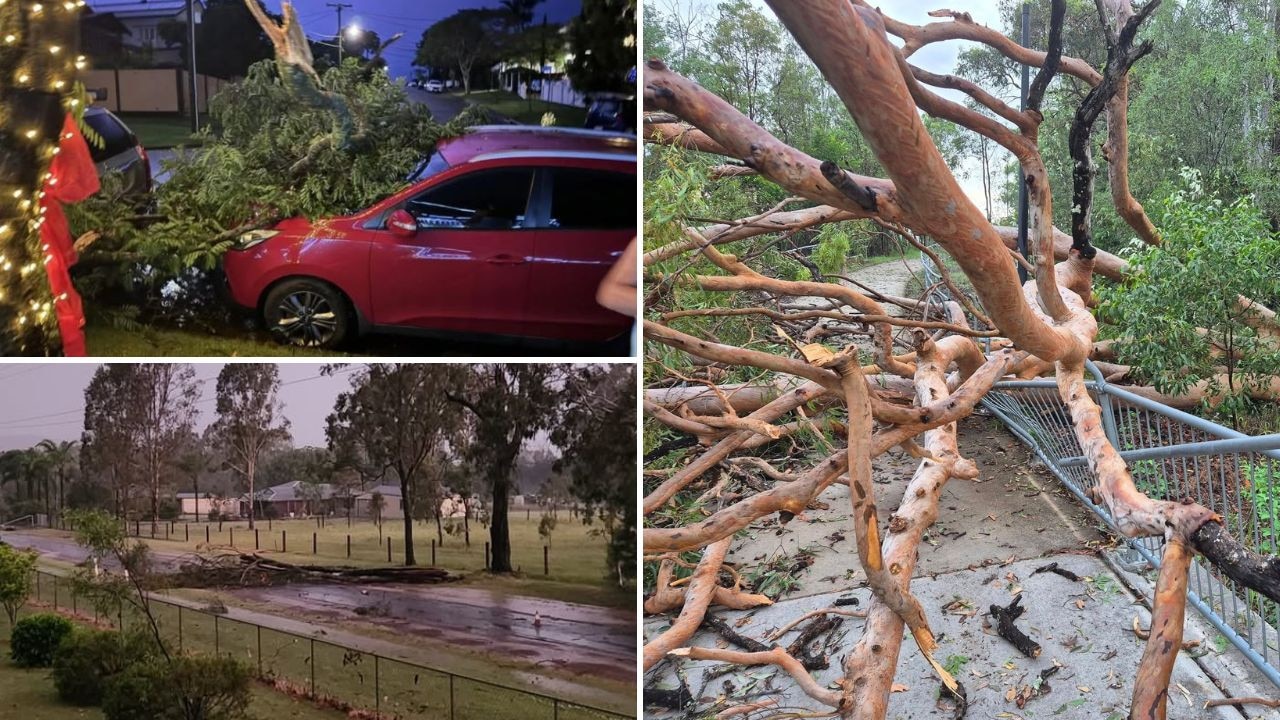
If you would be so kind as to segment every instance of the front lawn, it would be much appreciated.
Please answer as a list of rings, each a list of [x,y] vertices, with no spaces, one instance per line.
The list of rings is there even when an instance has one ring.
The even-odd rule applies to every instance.
[[[189,118],[181,115],[159,114],[119,114],[121,119],[138,137],[143,146],[148,149],[165,149],[181,146],[192,146],[202,144],[202,139],[191,135]],[[200,127],[204,127],[207,120],[202,118]]]
[[[457,95],[471,104],[477,105],[523,124],[540,125],[544,114],[550,111],[556,115],[556,126],[578,128],[585,126],[587,115],[586,108],[549,103],[538,99],[530,101],[521,98],[516,94],[503,91],[474,91],[469,95]]]
[[[110,326],[90,323],[86,329],[88,355],[96,357],[153,357],[157,356],[180,357],[332,357],[344,354],[340,352],[297,348],[268,341],[257,341],[250,338],[219,336],[205,333],[147,327],[134,330],[125,330]]]

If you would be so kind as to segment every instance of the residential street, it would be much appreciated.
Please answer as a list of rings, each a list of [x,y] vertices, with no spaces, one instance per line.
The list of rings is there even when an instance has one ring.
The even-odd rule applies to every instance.
[[[445,123],[452,119],[466,108],[466,102],[460,98],[448,93],[429,93],[422,89],[406,87],[406,91],[411,99],[427,106],[436,122]]]

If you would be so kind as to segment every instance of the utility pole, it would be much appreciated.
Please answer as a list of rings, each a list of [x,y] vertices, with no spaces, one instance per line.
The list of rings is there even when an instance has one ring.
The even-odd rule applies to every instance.
[[[199,98],[197,76],[195,16],[195,0],[186,0],[186,9],[188,30],[189,76],[189,82],[191,117],[191,127],[193,135],[200,130],[199,119]]]
[[[343,57],[343,49],[342,45],[343,39],[343,29],[342,16],[344,9],[354,8],[352,4],[340,3],[326,3],[327,6],[336,9],[338,18],[337,43],[338,49],[338,64],[341,65]]]

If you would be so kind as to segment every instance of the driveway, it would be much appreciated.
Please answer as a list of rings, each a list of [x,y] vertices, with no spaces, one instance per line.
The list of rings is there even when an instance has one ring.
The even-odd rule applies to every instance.
[[[446,123],[462,112],[467,106],[466,102],[460,98],[449,93],[429,93],[424,90],[416,88],[406,88],[409,98],[414,101],[427,106],[436,122]]]

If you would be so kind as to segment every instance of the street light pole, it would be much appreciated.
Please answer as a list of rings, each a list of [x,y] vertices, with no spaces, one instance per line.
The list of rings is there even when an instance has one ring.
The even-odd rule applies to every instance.
[[[195,4],[194,0],[186,0],[186,7],[188,31],[189,71],[189,80],[191,119],[191,127],[193,135],[200,130],[199,119],[199,101],[197,75],[197,62],[195,21],[194,8]]]
[[[337,43],[338,49],[338,64],[341,65],[343,57],[343,49],[342,45],[343,37],[343,29],[342,16],[344,9],[353,8],[353,5],[344,3],[325,3],[329,7],[336,8],[338,19]]]

